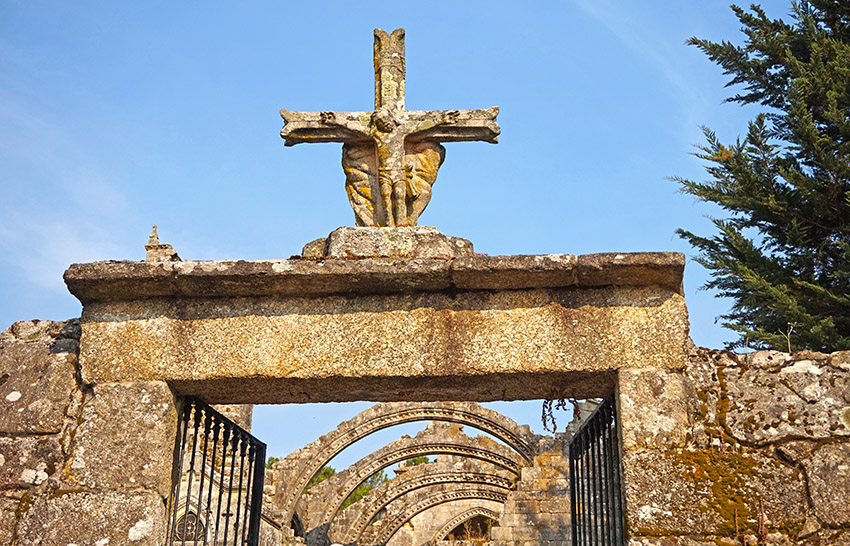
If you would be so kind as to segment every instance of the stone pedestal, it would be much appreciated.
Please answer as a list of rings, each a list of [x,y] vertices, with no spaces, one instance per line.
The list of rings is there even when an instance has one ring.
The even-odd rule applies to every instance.
[[[398,258],[441,259],[448,260],[473,254],[473,245],[469,240],[445,235],[434,227],[424,226],[412,227],[342,227],[335,230],[326,238],[318,239],[307,244],[302,251],[302,258],[313,259],[326,259]]]

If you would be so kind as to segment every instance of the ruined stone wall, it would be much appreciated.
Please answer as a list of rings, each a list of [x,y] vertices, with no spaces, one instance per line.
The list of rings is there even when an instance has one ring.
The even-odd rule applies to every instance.
[[[165,506],[171,486],[171,471],[177,418],[174,395],[164,382],[147,381],[83,384],[78,367],[80,321],[55,322],[35,320],[18,322],[0,334],[0,546],[40,544],[161,544],[165,533]],[[239,425],[250,428],[252,406],[216,406]]]
[[[569,461],[566,451],[568,444],[568,436],[559,434],[556,438],[544,438],[532,465],[522,468],[515,490],[509,493],[497,525],[491,529],[492,546],[549,546],[566,545],[570,543],[571,507],[570,502]]]
[[[626,513],[632,545],[662,546],[771,545],[850,545],[850,351],[829,355],[807,352],[792,354],[765,351],[742,355],[702,349],[694,350],[684,370],[620,370],[618,397],[621,425]]]
[[[397,532],[387,544],[387,546],[427,546],[436,542],[450,546],[483,546],[491,541],[452,541],[435,539],[435,534],[441,530],[459,514],[471,514],[479,511],[485,514],[493,514],[498,515],[501,511],[503,506],[500,502],[484,499],[464,499],[438,505],[415,516]]]
[[[163,503],[171,486],[166,477],[171,464],[176,417],[172,393],[163,382],[140,382],[129,385],[119,384],[82,385],[77,368],[80,331],[78,320],[64,322],[35,321],[17,322],[0,335],[0,544],[142,544],[157,544],[164,534]]]

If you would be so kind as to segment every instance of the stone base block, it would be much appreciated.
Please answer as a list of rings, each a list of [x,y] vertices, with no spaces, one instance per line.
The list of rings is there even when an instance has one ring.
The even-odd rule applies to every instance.
[[[68,490],[57,490],[48,498],[43,497],[28,507],[22,515],[17,531],[17,544],[24,546],[48,544],[55,545],[68,545],[72,544],[100,546],[126,544],[142,546],[161,544],[165,533],[165,509],[161,496],[151,492],[118,493],[114,492],[101,493],[75,492]]]
[[[172,394],[165,382],[129,382],[96,385],[93,398],[83,409],[83,419],[72,444],[70,461],[63,472],[62,479],[67,488],[151,489],[166,497],[170,490],[174,438],[176,433],[177,415]]]
[[[335,230],[326,238],[319,239],[307,244],[302,251],[302,257],[316,259],[328,258],[335,259],[354,259],[383,257],[433,259],[449,259],[473,255],[473,245],[469,240],[445,235],[435,228],[428,226],[415,226],[413,227],[342,227]]]

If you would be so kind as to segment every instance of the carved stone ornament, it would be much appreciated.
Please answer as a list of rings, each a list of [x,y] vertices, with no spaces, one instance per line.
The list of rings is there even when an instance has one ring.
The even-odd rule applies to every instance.
[[[404,29],[397,29],[390,34],[380,29],[374,29],[375,107],[374,112],[297,112],[281,109],[284,124],[281,134],[286,146],[307,142],[340,142],[344,143],[342,163],[346,178],[346,189],[358,226],[414,226],[430,199],[432,186],[445,156],[445,150],[441,142],[464,141],[481,141],[496,143],[500,130],[496,120],[499,111],[498,107],[481,110],[407,111],[404,104],[405,74]]]

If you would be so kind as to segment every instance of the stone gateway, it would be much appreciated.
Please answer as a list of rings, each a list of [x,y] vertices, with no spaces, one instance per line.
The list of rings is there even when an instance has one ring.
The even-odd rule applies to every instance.
[[[0,333],[0,546],[216,544],[216,520],[239,531],[240,544],[328,546],[568,546],[576,535],[593,543],[637,546],[850,545],[850,352],[790,354],[770,351],[741,354],[697,348],[691,341],[683,291],[684,255],[666,252],[489,256],[474,253],[471,242],[416,224],[444,156],[441,142],[497,139],[496,110],[418,112],[404,110],[404,32],[375,32],[376,104],[374,112],[283,112],[285,143],[343,141],[348,190],[358,223],[307,244],[299,257],[272,260],[183,261],[152,233],[147,261],[112,261],[69,265],[64,282],[83,305],[82,318],[64,322],[22,321]],[[380,403],[264,471],[261,513],[214,508],[199,494],[201,482],[221,497],[259,483],[261,443],[249,442],[252,404],[356,401]],[[580,417],[561,435],[540,436],[475,401],[582,399]],[[393,441],[325,481],[307,487],[333,455],[375,430],[423,420],[422,432]],[[428,463],[394,469],[395,476],[348,506],[349,492],[381,470],[429,456]],[[214,420],[233,432],[229,452],[207,448]],[[259,534],[242,534],[246,520],[259,517]],[[253,465],[241,482],[242,456]],[[191,492],[184,503],[173,495],[180,490]],[[620,514],[603,500],[618,498]],[[588,441],[571,450],[579,436]]]

